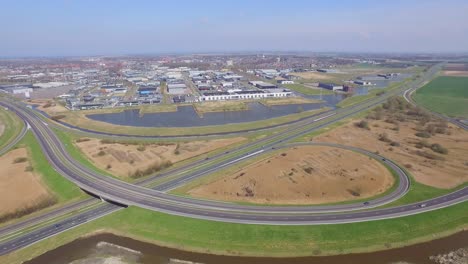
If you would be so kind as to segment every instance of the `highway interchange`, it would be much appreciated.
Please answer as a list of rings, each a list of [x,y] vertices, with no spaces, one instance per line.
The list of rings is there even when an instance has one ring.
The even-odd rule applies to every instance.
[[[19,104],[5,101],[0,103],[14,112],[23,119],[34,133],[51,165],[61,174],[88,192],[115,203],[96,202],[92,198],[77,204],[70,205],[60,213],[68,212],[90,205],[90,210],[85,210],[59,221],[20,235],[14,235],[17,231],[26,226],[52,218],[61,212],[52,211],[47,215],[34,218],[15,225],[0,229],[0,255],[13,251],[102,216],[124,208],[120,205],[133,205],[152,210],[178,215],[211,220],[240,223],[257,224],[298,225],[349,223],[399,217],[434,210],[465,201],[468,197],[468,188],[464,188],[450,194],[419,203],[380,209],[371,209],[392,202],[407,193],[410,183],[404,171],[391,161],[368,151],[345,146],[331,145],[360,152],[387,164],[396,172],[399,178],[397,187],[389,193],[365,204],[359,203],[325,206],[290,206],[284,207],[250,206],[188,198],[171,195],[166,192],[190,181],[255,156],[275,151],[280,148],[291,147],[287,142],[305,135],[380,104],[391,96],[403,93],[405,97],[428,80],[440,69],[440,65],[436,65],[426,72],[422,79],[414,81],[403,89],[392,90],[383,95],[351,107],[326,112],[290,125],[287,129],[262,139],[210,157],[206,160],[199,160],[186,165],[146,179],[134,184],[127,183],[97,173],[75,161],[68,153],[63,145],[49,126],[34,111]],[[12,239],[3,239],[10,235]]]

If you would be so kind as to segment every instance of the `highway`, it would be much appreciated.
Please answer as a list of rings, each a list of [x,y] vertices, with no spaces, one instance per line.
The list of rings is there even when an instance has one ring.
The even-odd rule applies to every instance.
[[[308,124],[295,127],[269,137],[259,142],[253,142],[228,153],[223,153],[203,161],[197,161],[188,168],[179,168],[169,173],[149,178],[135,185],[119,181],[92,171],[72,159],[51,129],[36,115],[31,110],[25,109],[18,105],[4,102],[22,118],[28,122],[39,141],[48,159],[57,171],[84,189],[106,199],[127,205],[133,205],[152,210],[178,215],[218,221],[253,224],[298,225],[347,223],[399,217],[434,210],[465,201],[468,196],[468,188],[461,189],[451,194],[423,202],[403,206],[362,211],[355,211],[361,209],[369,209],[395,200],[405,194],[409,187],[408,178],[398,166],[389,160],[369,152],[363,153],[386,163],[394,169],[399,175],[399,184],[394,191],[378,199],[370,201],[370,205],[356,204],[329,206],[291,207],[273,207],[251,206],[202,200],[192,199],[170,195],[164,192],[209,173],[242,161],[251,157],[273,151],[281,147],[286,147],[285,142],[322,128],[381,103],[389,97],[399,91],[395,91],[358,105],[324,114],[320,117],[308,121]],[[114,205],[104,205],[92,210],[81,213],[52,226],[48,226],[4,242],[0,246],[0,254],[5,254],[19,248],[72,227],[121,208]],[[162,178],[169,178],[165,182],[150,189],[143,186]],[[169,177],[177,172],[182,174],[177,177]],[[423,80],[432,76],[432,70]],[[415,86],[420,85],[420,81],[413,84]],[[350,147],[334,145],[338,147],[350,148]],[[194,166],[200,168],[189,170]],[[356,149],[352,149],[356,151],[367,151]]]

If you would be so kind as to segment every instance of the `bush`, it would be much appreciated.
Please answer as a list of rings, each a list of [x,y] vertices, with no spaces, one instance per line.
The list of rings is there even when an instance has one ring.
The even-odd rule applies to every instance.
[[[440,157],[432,153],[431,153],[424,151],[418,151],[420,150],[416,151],[416,154],[425,158],[433,160],[443,160],[441,161],[446,160],[442,157]]]
[[[77,143],[89,141],[91,140],[88,138],[80,138],[76,140]]]
[[[358,126],[356,127],[367,129],[369,130],[370,129],[369,126],[368,122],[364,120],[362,120],[354,125]]]
[[[431,134],[425,131],[420,131],[422,132],[417,132],[415,135],[419,137],[426,138],[430,138],[431,136]]]
[[[57,121],[66,117],[65,115],[54,115],[56,116],[52,116],[51,119],[55,121]]]
[[[33,167],[32,166],[28,166],[25,168],[25,172],[29,172],[33,171]]]
[[[45,198],[43,197],[38,199],[35,204],[26,206],[22,208],[20,208],[13,212],[5,214],[0,216],[0,223],[1,223],[17,218],[24,216],[39,210],[50,206],[56,204],[59,200],[55,197],[47,197]]]
[[[137,169],[136,171],[131,174],[130,175],[131,178],[138,178],[155,173],[171,166],[172,166],[172,162],[170,161],[163,161],[160,163],[155,163],[144,170]]]
[[[413,167],[412,164],[405,164],[404,166],[409,169],[411,169]]]
[[[400,143],[395,141],[393,141],[389,144],[392,146],[395,146],[396,147],[400,146]]]
[[[111,169],[112,167],[109,163],[106,167],[106,169]]]
[[[19,158],[15,158],[13,162],[14,163],[22,163],[27,161],[28,159],[25,157],[17,157]]]
[[[105,153],[103,150],[99,151],[97,154],[98,156],[102,156],[106,155],[106,151]]]
[[[381,141],[386,142],[391,142],[391,140],[389,139],[387,134],[385,133],[381,134],[379,134],[379,138],[377,138]]]
[[[442,154],[448,154],[448,149],[445,148],[439,144],[435,143],[430,146],[431,150],[433,150],[435,152]]]
[[[137,148],[138,151],[145,151],[146,149],[147,148],[143,145],[139,145]]]
[[[420,141],[416,143],[415,147],[421,149],[425,147],[430,147],[431,145],[426,141],[428,140],[420,140]]]

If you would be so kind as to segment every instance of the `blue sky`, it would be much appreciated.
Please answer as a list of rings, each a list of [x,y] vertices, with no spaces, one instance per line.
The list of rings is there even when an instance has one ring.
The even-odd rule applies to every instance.
[[[193,0],[137,1],[111,0],[13,1],[0,0],[0,56],[41,56],[141,54],[179,52],[226,52],[249,51],[316,51],[359,52],[468,52],[468,1],[449,0],[441,1],[392,0],[384,1],[312,1],[290,0],[286,1],[246,0]]]

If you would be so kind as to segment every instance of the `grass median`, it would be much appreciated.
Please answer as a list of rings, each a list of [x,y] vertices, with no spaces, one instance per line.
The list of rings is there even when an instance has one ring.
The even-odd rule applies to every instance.
[[[16,136],[20,133],[24,125],[24,124],[16,114],[2,108],[0,108],[0,126],[4,128],[0,130],[2,131],[0,134],[0,149],[4,147],[13,140],[14,140]]]

